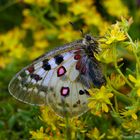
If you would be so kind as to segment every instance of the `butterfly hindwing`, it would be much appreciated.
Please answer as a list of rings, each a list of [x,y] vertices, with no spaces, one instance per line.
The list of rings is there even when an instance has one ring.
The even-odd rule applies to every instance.
[[[79,70],[76,70],[76,65],[78,61],[78,59],[75,59],[74,56],[78,54],[75,54],[76,51],[68,55],[72,56],[59,65],[53,75],[49,83],[50,90],[48,96],[48,104],[55,110],[57,110],[57,113],[61,116],[65,116],[65,113],[68,113],[70,117],[75,116],[76,116],[88,110],[87,105],[87,98],[89,95],[84,91],[87,91],[87,87],[81,83],[80,78],[81,74]],[[84,92],[81,94],[80,90]]]

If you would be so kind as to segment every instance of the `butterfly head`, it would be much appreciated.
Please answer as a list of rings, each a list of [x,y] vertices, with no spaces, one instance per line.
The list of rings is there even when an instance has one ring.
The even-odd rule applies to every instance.
[[[96,38],[95,38],[89,34],[86,34],[83,39],[83,43],[86,47],[86,49],[89,49],[87,50],[94,52],[92,53],[96,52],[94,53],[99,53],[100,51],[99,44]]]

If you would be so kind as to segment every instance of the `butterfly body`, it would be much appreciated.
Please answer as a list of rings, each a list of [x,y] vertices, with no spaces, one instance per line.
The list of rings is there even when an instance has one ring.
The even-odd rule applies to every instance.
[[[94,53],[99,53],[99,48],[98,43],[91,35],[86,35],[83,39],[67,44],[56,49],[50,52],[45,54],[37,59],[31,64],[20,71],[11,81],[9,85],[9,90],[12,95],[19,100],[23,101],[23,102],[35,105],[49,105],[58,115],[64,117],[67,113],[71,117],[78,116],[82,114],[88,110],[87,104],[89,95],[88,90],[93,87],[99,87],[105,83],[104,77],[102,73],[98,63],[95,57],[94,58]]]

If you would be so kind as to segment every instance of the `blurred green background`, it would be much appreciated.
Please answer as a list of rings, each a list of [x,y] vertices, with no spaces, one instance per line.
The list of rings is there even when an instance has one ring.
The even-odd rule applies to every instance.
[[[79,0],[0,0],[0,140],[18,140],[29,139],[29,131],[39,129],[43,124],[38,117],[40,113],[38,108],[30,106],[13,99],[9,93],[7,88],[10,80],[18,71],[28,64],[34,59],[40,55],[53,48],[58,46],[75,40],[81,38],[81,34],[78,30],[83,29],[84,33],[90,33],[96,36],[102,36],[107,28],[113,23],[121,18],[121,16],[128,18],[132,17],[134,22],[130,28],[129,32],[131,36],[134,40],[140,39],[140,0],[128,0],[130,1],[122,0]],[[69,23],[70,21],[74,23],[74,28]]]

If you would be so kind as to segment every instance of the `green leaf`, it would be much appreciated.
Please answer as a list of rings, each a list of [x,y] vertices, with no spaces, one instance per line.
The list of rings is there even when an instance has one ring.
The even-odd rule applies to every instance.
[[[11,130],[14,126],[16,122],[17,117],[14,115],[13,115],[9,118],[8,123],[8,125]]]

